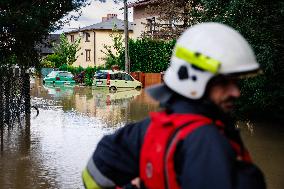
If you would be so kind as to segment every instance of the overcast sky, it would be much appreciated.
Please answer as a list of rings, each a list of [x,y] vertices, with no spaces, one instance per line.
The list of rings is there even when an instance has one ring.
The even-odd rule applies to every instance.
[[[88,26],[96,23],[101,22],[102,18],[108,14],[117,14],[119,19],[124,19],[123,10],[118,10],[123,7],[123,1],[119,3],[115,3],[111,0],[106,0],[106,2],[102,3],[97,0],[90,0],[91,4],[88,6],[81,8],[82,14],[77,21],[73,20],[69,24],[64,26],[62,30],[57,31],[54,33],[60,33],[75,29],[76,28]],[[129,9],[129,21],[133,21],[133,9],[131,9],[133,8]],[[128,0],[128,2],[132,2],[136,0]]]

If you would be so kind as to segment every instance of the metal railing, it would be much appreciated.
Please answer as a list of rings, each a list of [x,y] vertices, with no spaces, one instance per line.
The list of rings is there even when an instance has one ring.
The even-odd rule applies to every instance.
[[[1,151],[3,151],[4,135],[5,131],[8,131],[12,129],[17,126],[20,127],[26,126],[23,121],[29,121],[30,110],[30,80],[29,73],[26,73],[26,69],[21,69],[14,66],[1,65],[0,68],[0,129],[1,147]]]

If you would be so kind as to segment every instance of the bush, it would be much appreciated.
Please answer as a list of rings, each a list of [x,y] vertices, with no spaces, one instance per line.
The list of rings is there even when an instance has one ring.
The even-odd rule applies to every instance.
[[[284,81],[283,57],[284,47],[283,27],[284,11],[284,5],[283,1],[277,0],[268,1],[260,0],[252,0],[248,1],[240,0],[230,1],[204,0],[203,2],[206,12],[200,15],[201,21],[210,21],[221,22],[231,26],[239,31],[249,42],[252,46],[259,62],[264,72],[264,74],[254,78],[243,80],[241,83],[242,96],[239,102],[237,114],[245,118],[249,115],[259,116],[274,117],[279,118],[283,117],[284,111],[283,100],[284,102],[284,89],[283,85]]]
[[[44,61],[48,61],[53,63],[56,68],[61,67],[59,66],[63,65],[64,61],[62,57],[58,54],[52,54],[47,56],[42,60]]]
[[[169,65],[170,59],[172,52],[172,50],[175,44],[175,40],[169,41],[158,40],[154,40],[146,38],[142,39],[135,39],[137,40],[130,39],[129,44],[130,68],[130,72],[140,71],[148,73],[158,73],[166,70]],[[123,71],[125,68],[125,52],[123,48],[117,55],[110,53],[106,53],[107,57],[106,58],[106,68],[109,69],[114,65],[118,65]]]
[[[144,38],[145,39],[130,40],[129,44],[130,66],[130,70],[133,71],[140,71],[148,73],[157,73],[165,71],[168,67],[170,62],[170,59],[172,54],[172,50],[175,44],[174,40],[171,41],[155,40]],[[122,68],[124,68],[124,65],[121,65]]]
[[[46,59],[45,57],[40,63],[40,67],[45,68],[54,68],[55,67],[55,63],[51,61]]]

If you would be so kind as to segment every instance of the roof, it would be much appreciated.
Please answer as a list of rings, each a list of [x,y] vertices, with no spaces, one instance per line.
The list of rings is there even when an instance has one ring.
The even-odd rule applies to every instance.
[[[130,3],[128,6],[128,8],[136,7],[143,6],[156,3],[160,0],[139,0],[133,3]]]
[[[71,33],[84,31],[91,30],[111,30],[115,28],[115,26],[117,30],[124,30],[124,20],[119,19],[115,18],[113,18],[109,19],[109,20],[98,23],[88,26],[75,30],[73,30],[65,33]],[[129,25],[128,26],[130,31],[133,31],[133,22],[128,22]]]

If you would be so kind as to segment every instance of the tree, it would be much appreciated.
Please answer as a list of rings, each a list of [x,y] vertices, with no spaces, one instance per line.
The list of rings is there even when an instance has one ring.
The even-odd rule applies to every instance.
[[[58,29],[67,22],[79,15],[78,13],[80,7],[87,5],[87,0],[49,0],[45,1],[33,0],[24,0],[20,1],[12,0],[0,0],[0,64],[6,64],[11,61],[13,56],[13,62],[24,67],[37,66],[39,62],[38,54],[34,47],[37,44],[41,43],[42,39],[49,33]],[[67,17],[67,15],[70,11],[74,11],[75,13]]]
[[[191,0],[187,1],[169,0],[158,0],[161,4],[156,10],[161,17],[161,21],[168,21],[172,20],[177,22],[188,21],[185,25],[187,24],[191,25],[195,23],[212,21],[224,23],[238,30],[249,42],[252,46],[264,72],[264,74],[252,79],[247,79],[242,81],[241,89],[244,97],[239,102],[240,111],[244,114],[253,114],[256,112],[261,112],[265,115],[275,115],[279,117],[284,114],[284,108],[283,104],[284,100],[284,71],[283,67],[284,37],[283,33],[284,29],[284,2],[280,0],[264,1],[266,0]],[[173,7],[181,7],[186,5],[188,12],[183,9],[177,10]],[[172,35],[174,39],[178,35]],[[186,4],[181,6],[181,2]],[[186,29],[183,26],[182,30]]]
[[[283,66],[284,58],[283,54],[284,50],[284,37],[283,33],[284,29],[284,2],[280,0],[264,1],[266,0],[243,0],[227,1],[207,0],[203,2],[205,13],[201,17],[201,21],[215,21],[227,24],[235,28],[247,39],[254,49],[258,62],[261,64],[264,74],[255,78],[243,80],[242,83],[241,88],[243,96],[239,104],[239,108],[242,113],[254,115],[256,112],[260,112],[265,116],[271,116],[281,118],[284,112],[283,100],[284,88],[284,71]]]
[[[54,62],[56,67],[59,67],[63,65],[64,64],[71,65],[77,60],[78,56],[76,56],[76,54],[80,49],[79,45],[80,43],[81,38],[76,39],[73,43],[69,43],[67,38],[65,34],[61,34],[60,39],[60,43],[54,47],[54,52],[55,52],[54,56],[57,56],[59,60],[55,62]],[[49,59],[48,56],[47,59]],[[52,61],[51,59],[50,61]]]
[[[106,55],[107,56],[103,59],[106,61],[105,66],[108,70],[109,69],[114,65],[120,65],[121,63],[121,59],[118,57],[120,57],[122,53],[124,53],[125,48],[123,45],[123,38],[122,33],[117,30],[117,28],[114,28],[110,34],[111,35],[109,35],[113,42],[113,46],[108,45],[104,44],[104,49],[100,51]]]

